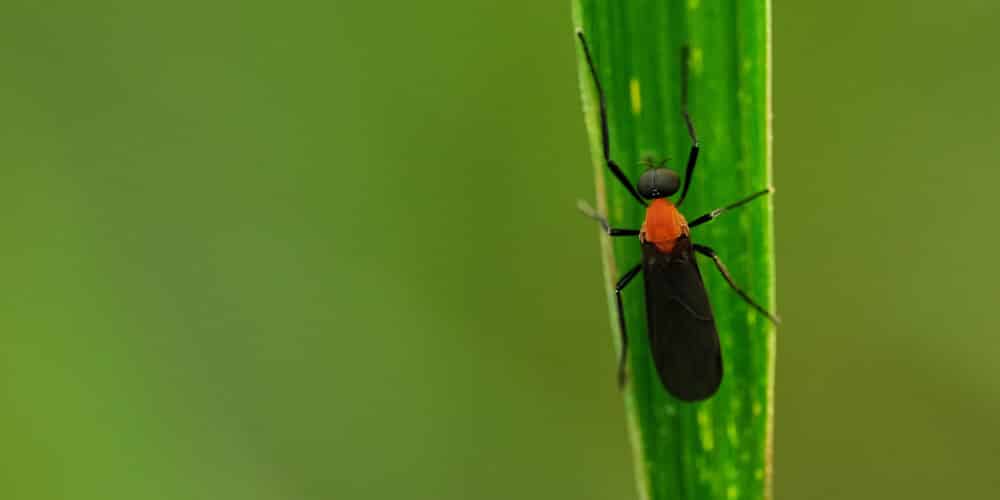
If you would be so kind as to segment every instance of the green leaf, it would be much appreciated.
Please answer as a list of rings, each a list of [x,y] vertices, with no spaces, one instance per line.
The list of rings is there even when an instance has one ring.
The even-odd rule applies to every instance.
[[[683,211],[688,220],[771,185],[770,106],[770,0],[712,2],[697,0],[574,0],[574,22],[587,36],[608,101],[612,156],[634,183],[644,168],[638,164],[643,157],[670,158],[670,167],[682,171],[690,144],[680,110],[681,46],[690,45],[690,110],[703,149]],[[666,394],[657,376],[648,351],[641,279],[626,289],[624,297],[630,341],[629,382],[624,393],[641,499],[770,499],[775,328],[767,319],[750,308],[728,286],[707,259],[699,263],[713,307],[723,349],[725,377],[718,394],[703,403],[683,403]],[[768,195],[691,231],[693,240],[713,247],[730,269],[736,282],[759,302],[774,311],[774,283],[772,198]],[[578,45],[580,82],[596,180],[598,210],[608,214],[612,227],[640,228],[645,212],[606,169],[601,149],[597,94]],[[601,236],[606,281],[610,284],[641,258],[638,240]],[[609,285],[609,309],[615,318],[614,295]],[[615,343],[619,334],[613,320]]]

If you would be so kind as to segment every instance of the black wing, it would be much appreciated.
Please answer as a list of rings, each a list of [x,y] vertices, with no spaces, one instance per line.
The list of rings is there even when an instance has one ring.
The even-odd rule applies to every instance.
[[[659,375],[666,389],[677,398],[686,401],[698,401],[712,396],[721,384],[723,368],[719,340],[711,308],[689,239],[683,236],[676,243],[672,253],[662,253],[651,243],[643,244],[643,272],[645,283],[648,334],[652,356]]]

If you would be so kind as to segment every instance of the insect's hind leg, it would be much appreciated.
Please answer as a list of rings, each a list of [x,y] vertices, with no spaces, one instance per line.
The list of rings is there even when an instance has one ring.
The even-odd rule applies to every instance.
[[[734,282],[728,270],[714,250],[707,246],[697,244],[693,245],[694,250],[712,259],[717,269],[731,287],[745,302],[765,316],[776,325],[780,323],[780,319],[776,316],[767,311],[764,307],[755,302],[751,297]]]
[[[622,276],[615,286],[615,292],[621,341],[621,348],[618,361],[617,372],[617,378],[619,389],[623,389],[627,379],[626,371],[628,347],[628,338],[626,330],[626,322],[622,298],[622,291],[634,278],[638,274],[641,269],[641,264],[637,264]]]
[[[601,136],[604,159],[608,168],[612,173],[639,203],[646,207],[646,203],[639,194],[635,187],[628,179],[618,165],[611,159],[610,150],[609,125],[608,123],[606,99],[602,86],[586,40],[582,30],[577,30],[577,35],[581,43],[584,53],[599,99],[599,104],[601,124]]]

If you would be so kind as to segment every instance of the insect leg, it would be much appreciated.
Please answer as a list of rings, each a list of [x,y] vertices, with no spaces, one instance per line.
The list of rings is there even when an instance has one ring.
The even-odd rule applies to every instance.
[[[752,307],[764,315],[775,324],[779,324],[781,319],[770,313],[763,307],[755,302],[748,294],[735,284],[728,270],[713,249],[704,245],[694,244],[693,246],[694,250],[712,259],[715,265],[720,273],[735,292],[746,302]]]
[[[583,32],[578,29],[577,34],[582,46],[594,83],[599,98],[601,125],[601,135],[604,158],[607,166],[612,173],[640,204],[646,207],[646,203],[641,197],[634,186],[628,179],[617,164],[610,158],[610,147],[609,128],[605,95],[599,80],[598,74],[585,38]]]
[[[743,199],[720,208],[715,209],[708,213],[694,219],[688,223],[688,228],[693,228],[716,218],[728,211],[743,205],[761,196],[773,193],[774,191],[773,187],[768,188],[753,194]]]
[[[627,229],[611,228],[606,218],[598,213],[585,202],[582,200],[578,200],[577,207],[582,214],[597,221],[608,235],[613,237],[622,236],[635,236],[639,234],[640,230]]]
[[[690,149],[684,179],[684,184],[679,201],[675,204],[679,207],[685,199],[689,189],[692,176],[698,157],[700,146],[693,123],[688,112],[689,56],[690,48],[686,45],[682,48],[681,59],[681,108],[682,112],[692,145]]]
[[[626,371],[628,344],[628,339],[626,331],[626,322],[622,299],[622,291],[633,279],[641,269],[641,264],[638,264],[628,271],[617,283],[615,287],[615,291],[621,340],[621,348],[618,362],[617,373],[617,377],[618,385],[620,389],[624,388],[626,381]]]

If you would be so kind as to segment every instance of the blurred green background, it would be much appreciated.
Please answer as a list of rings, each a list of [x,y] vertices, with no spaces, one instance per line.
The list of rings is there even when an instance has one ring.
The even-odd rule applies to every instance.
[[[432,2],[392,5],[352,2],[8,2],[0,10],[0,231],[0,499],[150,499],[609,499],[635,496],[623,411],[613,380],[614,362],[595,228],[572,209],[577,198],[592,198],[590,161],[578,95],[569,2]],[[998,489],[1000,384],[993,365],[1000,353],[997,301],[996,143],[1000,129],[1000,66],[996,62],[1000,8],[992,1],[855,2],[779,3],[775,6],[776,215],[779,310],[775,485],[777,498],[846,499],[987,497]]]

